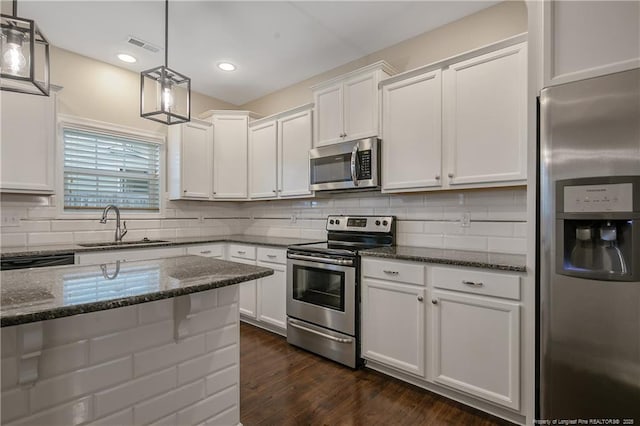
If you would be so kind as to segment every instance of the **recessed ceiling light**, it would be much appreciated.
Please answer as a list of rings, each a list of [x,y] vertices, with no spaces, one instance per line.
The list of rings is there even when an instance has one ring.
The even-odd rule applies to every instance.
[[[234,64],[227,62],[220,62],[217,64],[218,68],[219,68],[224,71],[233,71],[237,68],[236,67]]]
[[[118,59],[119,59],[124,62],[129,63],[133,63],[137,62],[137,59],[134,57],[128,54],[127,54],[122,53],[117,55]]]

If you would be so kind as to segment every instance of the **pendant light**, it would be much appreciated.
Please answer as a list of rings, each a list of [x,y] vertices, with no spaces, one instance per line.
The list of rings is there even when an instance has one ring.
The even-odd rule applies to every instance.
[[[165,0],[165,56],[164,65],[144,71],[140,74],[141,78],[140,89],[140,113],[141,117],[169,125],[181,123],[190,121],[190,78],[168,68],[168,0]]]
[[[13,8],[12,15],[1,14],[0,33],[1,46],[0,67],[0,90],[22,93],[49,96],[50,84],[49,79],[49,43],[33,20],[17,17],[17,0],[13,0]]]

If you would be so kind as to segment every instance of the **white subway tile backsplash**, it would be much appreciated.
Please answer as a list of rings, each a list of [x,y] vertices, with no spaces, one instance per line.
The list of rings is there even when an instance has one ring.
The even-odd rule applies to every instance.
[[[51,231],[51,225],[50,221],[32,220],[20,220],[18,226],[14,227],[2,227],[2,232],[6,234],[15,233],[47,232]]]
[[[22,418],[15,422],[7,424],[6,426],[74,426],[84,424],[92,419],[93,414],[92,397],[88,396],[71,402],[67,404],[57,406],[45,411],[33,415],[28,417]]]
[[[109,222],[106,224],[101,224],[98,219],[100,218],[96,215],[96,219],[84,220],[57,220],[51,221],[51,231],[58,232],[90,231],[104,231],[113,230],[115,226],[113,223]]]
[[[484,236],[511,237],[514,233],[514,224],[511,222],[474,222],[472,221],[469,227],[465,228],[466,232],[465,233],[469,235]]]
[[[2,390],[4,390],[17,385],[18,383],[18,363],[17,358],[13,357],[9,357],[5,358],[3,356],[1,363],[1,384]]]
[[[217,394],[211,396],[177,413],[177,425],[195,425],[228,409],[238,404],[238,390],[237,386],[232,386],[227,389]]]
[[[522,222],[518,223],[513,223],[514,229],[513,237],[525,237],[527,236],[527,232],[528,224],[525,222]]]
[[[43,349],[39,363],[39,378],[43,379],[61,374],[67,372],[78,370],[88,365],[89,351],[89,343],[87,339],[81,341],[72,343],[67,345],[57,346],[50,348]]]
[[[95,393],[95,413],[96,417],[101,417],[130,406],[131,401],[142,401],[149,398],[174,388],[176,384],[177,371],[175,367],[171,368],[133,380],[119,386],[113,387],[101,392]]]
[[[133,359],[129,356],[120,359],[82,369],[60,376],[43,380],[38,380],[31,389],[31,410],[35,412],[83,395],[120,383],[133,377]]]
[[[398,233],[396,237],[397,237],[397,244],[402,245],[419,247],[442,248],[443,246],[443,238],[444,238],[442,234],[425,234],[403,233]]]
[[[27,245],[27,233],[4,233],[5,228],[0,228],[4,232],[0,236],[0,244],[4,247],[21,247]]]
[[[212,374],[206,378],[206,391],[207,395],[212,395],[219,392],[224,389],[235,384],[239,375],[238,365],[233,365],[233,366],[222,369]]]
[[[237,362],[238,345],[234,344],[233,345],[207,353],[207,354],[198,358],[181,363],[178,367],[178,384],[182,385],[201,378],[203,374],[209,374],[230,366]]]
[[[488,250],[492,252],[505,253],[509,253],[526,254],[526,238],[497,238],[490,237],[488,240]]]
[[[75,316],[60,318],[43,322],[43,342],[45,347],[53,346],[82,340],[99,335],[110,333],[119,330],[127,330],[137,324],[137,317],[136,306],[131,306],[118,309],[117,313],[112,310],[94,312]]]
[[[116,426],[133,425],[133,408],[128,408],[124,410],[105,417],[100,418],[88,424],[87,426]]]
[[[89,242],[93,242],[112,241],[114,238],[114,230],[110,230],[108,231],[82,231],[73,233],[75,243]]]
[[[134,367],[135,377],[140,377],[153,371],[161,369],[204,354],[205,352],[205,335],[198,335],[193,337],[183,339],[178,342],[174,342],[134,354]]]
[[[449,249],[464,250],[483,251],[487,251],[488,242],[486,237],[470,236],[458,236],[446,235],[444,238],[444,248]]]
[[[205,389],[204,380],[200,380],[166,393],[147,401],[135,405],[134,410],[134,424],[147,424],[166,416],[203,399],[205,394]]]
[[[3,425],[10,421],[17,418],[22,417],[28,414],[29,396],[29,392],[28,388],[18,388],[8,391],[3,390],[0,405],[2,409],[0,418]],[[3,369],[3,376],[4,374],[4,367]]]
[[[168,416],[165,417],[157,420],[150,424],[148,425],[151,426],[176,426],[178,425],[177,420],[177,413],[173,413]]]
[[[239,411],[236,407],[232,407],[228,409],[207,420],[198,426],[230,425],[235,425],[240,424]]]
[[[0,346],[1,354],[2,358],[8,357],[16,354],[17,342],[17,326],[13,326],[9,327],[2,327],[0,334]]]
[[[168,343],[173,340],[174,332],[174,321],[164,321],[129,329],[122,329],[115,333],[94,338],[90,342],[90,360],[92,364],[112,359],[125,354],[129,354],[135,352],[148,348]]]
[[[73,233],[69,232],[36,232],[32,233],[27,233],[27,241],[29,245],[37,245],[58,244],[62,243],[66,244],[73,243]]]
[[[228,326],[216,329],[207,333],[206,334],[206,351],[210,351],[216,348],[224,347],[228,346],[232,344],[238,343],[238,328],[234,325],[230,325]]]

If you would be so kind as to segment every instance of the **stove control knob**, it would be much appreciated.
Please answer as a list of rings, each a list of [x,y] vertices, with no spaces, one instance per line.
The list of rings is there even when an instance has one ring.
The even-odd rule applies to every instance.
[[[376,220],[375,222],[376,226],[380,226],[381,223],[380,220]]]
[[[332,226],[335,222],[332,218],[329,222]]]
[[[387,220],[383,220],[382,224],[384,225],[382,226],[387,226],[388,225],[388,221]]]
[[[340,224],[340,220],[338,219],[334,222],[338,225]]]

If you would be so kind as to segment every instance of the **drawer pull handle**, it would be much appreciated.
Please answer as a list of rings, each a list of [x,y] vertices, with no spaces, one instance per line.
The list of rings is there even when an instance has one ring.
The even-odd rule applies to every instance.
[[[240,254],[246,254],[246,251],[242,250],[238,250],[237,253]]]
[[[267,254],[267,257],[270,258],[275,258],[278,256],[271,254]]]
[[[475,287],[482,287],[484,284],[481,282],[476,283],[476,282],[471,281],[467,281],[463,280],[462,282],[463,284]]]
[[[397,271],[387,270],[383,270],[384,273],[391,275],[397,275],[400,273]]]
[[[204,250],[206,251],[200,251],[200,254],[209,254],[213,251],[209,250]]]

